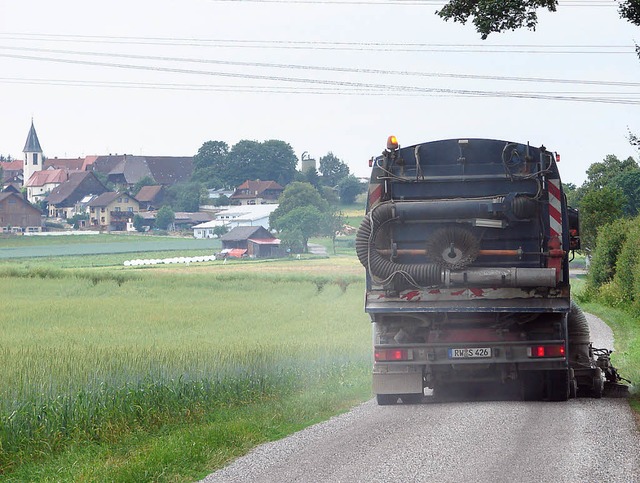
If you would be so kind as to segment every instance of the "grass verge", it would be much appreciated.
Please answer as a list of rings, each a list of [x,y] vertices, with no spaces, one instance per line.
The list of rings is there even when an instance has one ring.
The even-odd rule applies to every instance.
[[[572,283],[576,297],[582,309],[599,317],[614,331],[615,350],[612,356],[612,361],[622,377],[631,380],[633,384],[632,392],[629,402],[635,413],[640,429],[640,392],[639,388],[640,382],[640,319],[631,312],[618,308],[613,308],[597,302],[581,300],[581,296],[584,286],[583,279],[579,279],[576,284]]]

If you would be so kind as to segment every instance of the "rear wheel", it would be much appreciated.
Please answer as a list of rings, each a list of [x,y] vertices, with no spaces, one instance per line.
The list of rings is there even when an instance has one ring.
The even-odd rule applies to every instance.
[[[377,404],[380,405],[392,405],[397,404],[398,399],[400,395],[386,394],[377,394],[376,396]]]
[[[522,372],[520,377],[521,381],[521,388],[522,396],[525,401],[531,401],[542,400],[544,393],[544,381],[541,373],[536,371]]]
[[[605,380],[601,369],[599,367],[594,370],[592,392],[592,396],[597,399],[602,398],[604,390],[604,384]]]
[[[415,393],[411,393],[413,394],[401,394],[400,397],[401,401],[402,399],[403,404],[416,404],[422,401],[423,395],[424,394]]]

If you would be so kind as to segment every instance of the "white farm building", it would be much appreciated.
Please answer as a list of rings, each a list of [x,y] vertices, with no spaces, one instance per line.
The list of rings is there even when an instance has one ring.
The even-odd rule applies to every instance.
[[[194,238],[213,238],[215,228],[221,226],[226,225],[229,231],[238,226],[261,226],[270,231],[269,222],[269,215],[279,206],[276,204],[266,204],[262,205],[254,205],[232,206],[215,214],[213,220],[193,226]]]

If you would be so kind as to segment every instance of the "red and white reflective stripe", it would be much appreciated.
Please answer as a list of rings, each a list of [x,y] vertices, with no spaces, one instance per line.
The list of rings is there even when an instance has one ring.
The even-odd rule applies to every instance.
[[[548,183],[549,203],[550,231],[550,236],[556,236],[562,239],[562,223],[561,200],[561,196],[560,179],[549,179]]]
[[[369,207],[373,206],[379,202],[381,198],[383,189],[382,188],[382,184],[372,184],[370,185],[369,194]]]

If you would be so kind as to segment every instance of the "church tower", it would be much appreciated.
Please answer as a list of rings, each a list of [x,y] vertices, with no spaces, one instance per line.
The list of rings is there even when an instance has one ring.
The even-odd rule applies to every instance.
[[[43,170],[43,154],[32,119],[31,127],[23,151],[25,155],[24,161],[23,174],[24,179],[23,184],[26,184],[29,179],[34,172]]]

